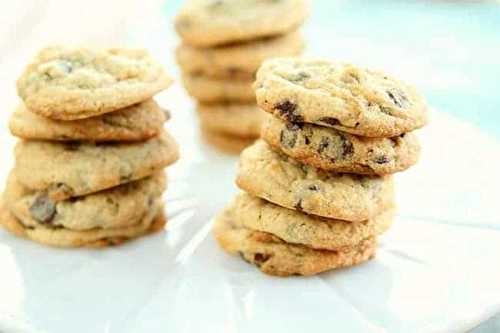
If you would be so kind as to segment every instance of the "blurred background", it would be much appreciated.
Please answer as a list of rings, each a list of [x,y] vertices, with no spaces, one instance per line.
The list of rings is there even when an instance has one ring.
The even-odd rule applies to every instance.
[[[304,28],[307,45],[306,54],[340,60],[381,69],[417,86],[434,109],[465,121],[496,141],[500,140],[500,99],[499,95],[500,61],[500,3],[496,1],[368,0],[313,0],[313,12]],[[173,18],[182,4],[181,0],[117,0],[107,1],[97,0],[75,1],[53,0],[0,1],[0,89],[3,110],[0,114],[0,153],[10,155],[14,140],[7,131],[7,120],[18,101],[15,89],[15,81],[26,64],[41,47],[55,43],[85,44],[106,47],[112,46],[145,47],[179,79],[179,73],[172,53],[178,41],[173,28]],[[188,128],[174,128],[175,135],[187,151],[198,152],[188,139],[198,128],[194,125]],[[167,107],[175,99],[188,99],[177,84],[162,97]],[[480,332],[500,332],[500,315],[473,331]],[[172,108],[173,120],[182,119],[189,110]],[[445,144],[453,144],[453,140],[446,140]],[[2,173],[0,183],[5,181]]]

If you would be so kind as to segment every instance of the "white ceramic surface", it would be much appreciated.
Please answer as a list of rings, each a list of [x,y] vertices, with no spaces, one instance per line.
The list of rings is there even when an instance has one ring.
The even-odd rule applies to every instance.
[[[263,275],[252,266],[223,252],[210,235],[210,219],[237,192],[233,182],[237,158],[224,156],[199,141],[195,119],[187,99],[170,97],[183,95],[178,85],[162,98],[163,103],[176,110],[184,109],[169,125],[182,146],[182,160],[169,171],[171,181],[166,199],[170,220],[167,231],[119,247],[101,250],[63,250],[43,247],[0,231],[0,332],[239,332],[302,332],[306,331],[383,332],[459,331],[471,328],[500,310],[500,268],[497,263],[500,244],[499,208],[494,202],[499,196],[500,145],[469,126],[439,113],[433,113],[432,124],[420,134],[425,149],[421,162],[411,170],[398,176],[399,215],[393,228],[383,237],[377,259],[361,266],[332,272],[309,278],[276,278]],[[0,172],[4,177],[11,163],[1,163]],[[2,156],[9,156],[8,147],[2,146]]]

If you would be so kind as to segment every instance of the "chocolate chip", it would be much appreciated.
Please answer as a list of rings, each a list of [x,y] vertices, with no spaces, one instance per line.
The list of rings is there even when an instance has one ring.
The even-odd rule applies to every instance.
[[[384,106],[380,106],[380,111],[383,113],[390,115],[392,115],[392,110],[389,108]]]
[[[386,92],[389,97],[395,105],[401,108],[405,107],[407,105],[408,101],[407,97],[400,91],[395,89],[392,89],[387,91]]]
[[[303,210],[302,203],[302,199],[299,199],[297,203],[294,206],[294,207],[297,211],[302,212]]]
[[[260,253],[255,253],[253,259],[255,264],[259,267],[271,258],[271,256],[269,255],[264,254]]]
[[[296,143],[297,139],[297,132],[292,131],[282,130],[280,134],[280,141],[283,146],[290,149],[294,147]]]
[[[310,144],[310,140],[308,136],[305,136],[304,141],[305,139],[305,144],[308,145]]]
[[[349,141],[345,136],[341,134],[340,137],[340,139],[342,143],[342,157],[344,158],[353,154],[354,152],[354,148],[352,142]]]
[[[390,138],[392,146],[394,147],[398,145],[399,143],[399,137],[392,137]]]
[[[29,209],[31,216],[38,222],[44,224],[49,224],[53,219],[56,213],[56,206],[54,202],[50,200],[46,193],[37,196],[34,202]]]
[[[340,121],[338,119],[331,117],[325,117],[318,119],[318,121],[332,126],[340,125]]]
[[[381,156],[380,156],[375,159],[374,160],[375,163],[380,164],[385,164],[389,162],[390,161],[388,157],[384,155],[383,155]]]
[[[320,154],[326,149],[329,147],[330,143],[330,139],[327,137],[322,137],[317,150]]]
[[[274,106],[275,109],[279,111],[280,115],[290,122],[295,123],[299,123],[303,122],[303,118],[300,114],[296,114],[297,109],[297,105],[287,100],[284,101],[279,103]]]
[[[309,185],[308,188],[308,190],[313,191],[319,191],[319,187],[316,185]]]

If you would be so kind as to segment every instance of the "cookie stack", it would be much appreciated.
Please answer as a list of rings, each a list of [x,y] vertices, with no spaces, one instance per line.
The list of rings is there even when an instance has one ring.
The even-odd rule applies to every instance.
[[[239,253],[243,259],[258,266],[265,273],[283,276],[295,274],[312,275],[331,269],[359,264],[375,256],[378,236],[391,226],[394,214],[394,195],[392,174],[406,169],[417,162],[420,149],[418,141],[412,131],[425,125],[427,110],[426,104],[413,88],[382,73],[359,68],[352,65],[316,60],[283,58],[267,61],[258,71],[255,86],[258,106],[272,115],[266,118],[262,131],[262,139],[242,152],[237,180],[238,186],[244,191],[215,219],[214,234],[221,246],[230,253]]]
[[[307,16],[309,4],[307,0],[258,1],[254,0],[191,0],[186,3],[177,16],[175,26],[182,40],[176,52],[177,60],[182,70],[183,82],[188,93],[198,101],[197,110],[203,135],[206,141],[228,152],[238,152],[259,137],[263,116],[263,112],[255,105],[255,94],[252,87],[256,71],[264,60],[273,57],[298,55],[303,50],[304,42],[298,28]]]
[[[166,114],[151,97],[171,84],[171,80],[162,68],[145,51],[117,49],[97,50],[57,47],[43,49],[24,72],[17,82],[18,93],[23,101],[11,117],[10,131],[21,139],[15,147],[15,166],[9,176],[0,209],[0,224],[15,234],[48,245],[65,247],[114,245],[161,229],[165,223],[162,195],[166,188],[166,179],[163,169],[178,160],[178,147],[171,135],[163,129]]]

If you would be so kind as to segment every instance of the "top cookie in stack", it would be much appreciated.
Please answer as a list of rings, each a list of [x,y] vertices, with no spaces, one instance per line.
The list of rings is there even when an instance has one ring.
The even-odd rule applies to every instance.
[[[298,29],[308,14],[309,0],[280,0],[276,1],[260,0],[191,0],[186,3],[176,18],[176,29],[183,41],[177,49],[177,60],[183,72],[184,84],[190,95],[198,100],[198,112],[204,136],[209,141],[226,150],[238,151],[259,136],[263,113],[255,106],[255,96],[252,86],[256,71],[264,60],[275,57],[286,56],[294,56],[300,54],[304,46],[303,39]]]
[[[359,68],[353,65],[336,63],[320,60],[296,59],[275,59],[264,64],[259,71],[255,85],[257,102],[261,108],[274,116],[267,118],[262,133],[263,139],[273,146],[281,150],[292,158],[325,170],[374,175],[383,175],[405,170],[416,162],[419,154],[419,145],[412,131],[425,125],[427,120],[427,106],[422,97],[410,86],[381,72]]]
[[[9,230],[16,234],[44,244],[56,246],[96,246],[113,245],[159,229],[165,224],[162,195],[167,185],[163,169],[178,160],[178,148],[174,139],[162,128],[167,115],[151,97],[170,85],[171,80],[162,68],[145,51],[117,49],[98,50],[58,47],[50,47],[41,51],[18,80],[18,93],[23,102],[14,113],[10,122],[11,132],[22,139],[15,148],[16,164],[9,177],[0,209],[1,223]]]
[[[262,139],[243,151],[236,183],[244,191],[217,217],[214,229],[215,236],[223,248],[232,253],[239,253],[246,260],[256,265],[265,273],[284,276],[295,274],[311,275],[335,268],[358,264],[374,257],[377,249],[377,238],[391,226],[394,213],[393,173],[407,169],[417,161],[420,147],[412,131],[426,124],[427,106],[413,88],[382,73],[350,65],[318,60],[282,58],[266,61],[258,71],[255,86],[258,106],[272,115],[267,117],[263,126]]]

